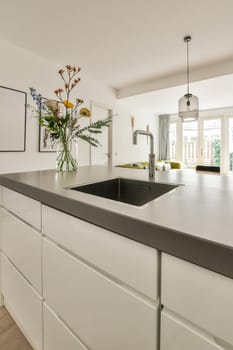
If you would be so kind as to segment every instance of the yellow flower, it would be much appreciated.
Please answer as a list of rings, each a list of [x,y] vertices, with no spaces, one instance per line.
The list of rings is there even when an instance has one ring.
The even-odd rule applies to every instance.
[[[86,117],[90,117],[91,115],[91,113],[89,109],[87,108],[81,108],[79,112],[81,116]]]
[[[74,104],[72,102],[65,100],[63,102],[65,106],[65,107],[69,108],[73,108],[74,106]]]

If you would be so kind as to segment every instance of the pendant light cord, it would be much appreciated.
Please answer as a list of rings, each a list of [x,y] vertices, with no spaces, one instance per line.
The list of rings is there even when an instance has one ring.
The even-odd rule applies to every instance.
[[[179,117],[181,118],[182,122],[189,121],[194,121],[198,119],[199,115],[199,102],[197,96],[192,95],[189,90],[190,76],[189,55],[189,43],[192,39],[191,35],[186,35],[183,39],[184,41],[187,45],[186,51],[187,55],[187,65],[186,69],[187,75],[187,93],[185,93],[183,97],[180,98],[178,103],[179,109]]]
[[[187,93],[189,96],[189,42],[187,39]]]

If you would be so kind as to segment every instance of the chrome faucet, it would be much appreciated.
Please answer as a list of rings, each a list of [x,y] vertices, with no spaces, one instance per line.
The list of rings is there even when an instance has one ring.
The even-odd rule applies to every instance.
[[[139,134],[151,137],[150,138],[150,145],[149,162],[149,178],[152,178],[152,180],[155,176],[155,162],[154,145],[154,137],[152,133],[148,131],[142,130],[135,130],[133,134],[133,144],[136,145],[137,143],[137,138],[138,134]]]

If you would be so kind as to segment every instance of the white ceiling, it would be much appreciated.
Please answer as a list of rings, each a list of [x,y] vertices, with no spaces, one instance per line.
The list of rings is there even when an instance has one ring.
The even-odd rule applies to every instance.
[[[186,56],[185,46],[182,39],[185,34],[191,34],[193,38],[191,45],[191,64],[192,68],[207,66],[220,62],[228,61],[233,58],[232,34],[233,30],[233,0],[100,0],[42,0],[38,1],[26,0],[1,0],[0,23],[0,37],[48,58],[62,64],[76,64],[80,65],[91,74],[114,88],[121,89],[131,85],[160,77],[172,75],[185,70]]]
[[[197,96],[198,96],[200,110],[213,109],[217,108],[219,109],[233,106],[233,74],[225,76],[219,77],[192,83],[190,86],[190,92]],[[186,93],[187,85],[182,85],[171,88],[159,90],[153,92],[125,98],[121,100],[124,104],[130,105],[133,108],[150,112],[148,113],[163,114],[173,114],[178,112],[178,99]]]

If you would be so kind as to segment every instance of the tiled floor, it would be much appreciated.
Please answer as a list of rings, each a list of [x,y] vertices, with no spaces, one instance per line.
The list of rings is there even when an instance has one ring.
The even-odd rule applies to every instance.
[[[4,307],[0,307],[0,350],[33,350],[31,346],[30,345],[17,326],[12,318]]]

